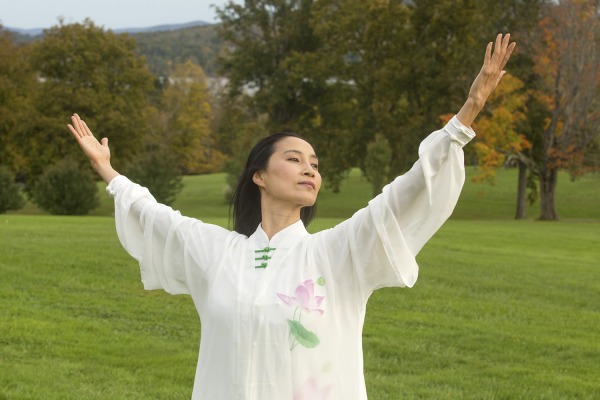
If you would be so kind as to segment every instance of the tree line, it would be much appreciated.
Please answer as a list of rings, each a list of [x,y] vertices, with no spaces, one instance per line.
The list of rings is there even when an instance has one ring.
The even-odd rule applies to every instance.
[[[599,165],[598,92],[600,53],[598,46],[598,1],[581,0],[555,1],[534,0],[480,1],[423,0],[246,0],[243,5],[230,2],[217,11],[221,22],[214,28],[219,33],[202,42],[188,31],[181,45],[183,55],[166,58],[153,72],[139,50],[145,45],[128,35],[118,35],[95,26],[92,22],[54,26],[34,43],[16,44],[5,31],[0,36],[0,163],[30,192],[49,165],[68,157],[84,163],[63,128],[70,114],[78,111],[98,133],[108,137],[117,167],[134,175],[157,177],[171,167],[175,175],[225,170],[235,180],[249,148],[257,138],[276,131],[292,130],[305,136],[318,151],[326,182],[337,191],[349,168],[359,166],[377,193],[385,182],[408,168],[415,161],[419,142],[460,107],[482,62],[485,45],[499,32],[510,32],[519,45],[501,86],[474,127],[479,135],[474,145],[467,148],[467,159],[480,165],[480,180],[493,179],[493,169],[509,164],[519,168],[517,217],[524,217],[524,202],[540,196],[540,219],[558,219],[553,198],[558,170],[566,169],[573,177],[595,169]],[[201,62],[228,82],[219,91],[209,91]],[[203,60],[191,56],[194,46],[209,57]],[[200,50],[218,41],[226,44],[218,50]],[[181,184],[171,178],[172,189]]]
[[[234,105],[252,125],[262,116],[266,131],[291,129],[305,135],[318,149],[328,182],[336,189],[349,167],[358,165],[372,181],[376,193],[382,184],[405,170],[415,161],[418,145],[425,135],[437,128],[460,107],[481,64],[485,45],[500,32],[510,32],[519,49],[508,66],[509,74],[474,127],[480,134],[474,146],[467,148],[467,156],[482,167],[480,179],[493,179],[493,169],[509,164],[519,167],[519,176],[516,218],[524,218],[526,200],[541,199],[540,219],[558,219],[554,200],[558,171],[565,168],[573,177],[598,169],[600,108],[598,93],[600,63],[598,1],[586,0],[545,1],[541,0],[472,1],[434,0],[397,1],[389,0],[246,0],[243,5],[231,2],[218,10],[220,34],[232,47],[221,59],[222,71],[231,81],[231,98],[239,99],[243,88],[252,87],[255,94]],[[242,129],[228,139],[233,143],[254,131]]]
[[[41,39],[26,45],[13,44],[10,33],[2,30],[0,39],[0,163],[24,188],[25,193],[40,206],[54,213],[85,213],[96,203],[82,194],[84,187],[96,188],[82,183],[93,178],[83,175],[89,167],[65,129],[73,112],[79,113],[98,134],[109,137],[115,162],[119,169],[151,188],[157,198],[166,203],[172,202],[175,191],[181,187],[180,176],[185,174],[209,173],[219,171],[223,156],[217,147],[209,127],[212,116],[211,98],[203,71],[198,65],[188,62],[172,65],[168,78],[151,74],[145,59],[136,52],[136,42],[132,37],[107,31],[88,20],[80,24],[60,24],[45,31]],[[81,198],[72,203],[87,203],[89,208],[71,207],[65,210],[66,199],[80,194]],[[79,183],[80,190],[69,191],[74,182]],[[49,190],[54,189],[63,191],[50,197]],[[57,207],[49,207],[47,202],[56,203]]]

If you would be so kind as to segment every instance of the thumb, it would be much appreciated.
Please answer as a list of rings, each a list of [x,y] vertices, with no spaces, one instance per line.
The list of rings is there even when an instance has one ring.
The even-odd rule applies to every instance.
[[[508,72],[504,70],[503,69],[498,77],[498,81],[497,79],[496,86],[497,86],[501,80],[505,75]]]
[[[101,142],[102,146],[108,147],[108,138],[105,137],[101,139]]]

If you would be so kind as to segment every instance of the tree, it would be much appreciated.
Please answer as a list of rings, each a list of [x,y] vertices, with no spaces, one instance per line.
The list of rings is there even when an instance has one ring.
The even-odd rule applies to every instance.
[[[540,139],[540,145],[530,160],[534,173],[539,177],[541,212],[539,218],[543,220],[558,220],[554,195],[557,183],[558,170],[567,169],[573,178],[583,172],[586,151],[598,136],[598,130],[600,122],[600,111],[598,99],[598,85],[600,81],[600,44],[599,40],[600,29],[596,2],[587,0],[565,0],[546,6],[543,17],[539,22],[539,38],[532,47],[538,80],[533,102],[537,105],[538,118],[542,123],[532,128]]]
[[[38,84],[35,74],[28,61],[29,46],[14,46],[12,35],[0,26],[0,162],[14,172],[22,179],[26,172],[28,160],[29,138],[27,134],[28,129],[36,118],[36,113],[33,107],[32,98]]]
[[[402,57],[408,45],[407,29],[409,10],[402,2],[388,2],[353,0],[324,0],[316,3],[313,19],[316,34],[322,44],[310,65],[313,79],[326,85],[326,93],[314,103],[318,118],[313,118],[313,129],[320,129],[332,140],[316,139],[322,143],[319,147],[332,148],[336,153],[331,159],[344,168],[340,172],[352,166],[360,166],[367,175],[376,173],[371,165],[367,166],[367,143],[374,141],[377,134],[381,135],[380,141],[387,141],[396,156],[389,167],[397,172],[405,158],[401,157],[408,118],[407,99],[405,89],[407,60]],[[330,167],[325,163],[325,171]],[[344,176],[338,173],[338,179]]]
[[[392,151],[388,142],[384,136],[378,134],[367,146],[367,152],[364,165],[365,175],[372,185],[372,196],[374,197],[381,193],[382,189],[390,177],[389,174],[389,168],[392,157]]]
[[[223,71],[229,81],[228,90],[231,97],[241,96],[246,98],[236,102],[246,104],[251,108],[246,114],[252,116],[259,125],[264,125],[268,132],[281,131],[293,131],[307,138],[316,149],[326,182],[336,190],[344,173],[352,164],[349,155],[350,136],[348,132],[353,122],[349,117],[356,114],[356,107],[346,89],[334,90],[341,85],[332,85],[327,80],[319,59],[323,54],[317,52],[321,44],[314,31],[312,17],[315,0],[246,0],[243,5],[230,2],[217,12],[222,22],[220,34],[230,45],[230,50],[221,60]]]
[[[211,98],[206,83],[206,79],[201,68],[189,61],[184,64],[177,65],[169,78],[170,83],[165,90],[163,96],[163,109],[166,125],[162,140],[166,141],[168,147],[175,156],[181,173],[188,174],[213,173],[219,171],[223,160],[223,155],[216,147],[216,141],[210,129],[210,123],[212,116]]]
[[[28,172],[33,176],[39,175],[46,165],[71,154],[83,160],[77,148],[73,146],[65,126],[73,112],[79,113],[93,129],[110,138],[114,159],[123,162],[130,158],[140,149],[148,127],[145,117],[148,96],[154,87],[154,77],[150,74],[144,61],[135,52],[135,42],[128,35],[119,35],[96,26],[87,19],[83,24],[59,25],[46,30],[42,39],[34,44],[32,51],[32,64],[38,73],[41,84],[33,103],[40,114],[28,133],[31,143]]]
[[[222,22],[219,35],[230,44],[230,51],[221,59],[223,73],[228,77],[232,95],[237,95],[245,89],[254,91],[250,104],[260,112],[268,115],[269,125],[272,130],[295,129],[300,116],[310,109],[315,88],[310,80],[305,79],[304,63],[296,62],[306,53],[312,53],[320,45],[309,22],[314,0],[245,0],[244,5],[236,4],[230,1],[223,9],[217,9],[217,14]]]
[[[232,97],[222,94],[216,103],[214,119],[212,121],[212,129],[218,141],[218,146],[223,152],[226,158],[223,164],[223,171],[227,173],[227,186],[224,191],[224,198],[227,203],[231,202],[231,197],[236,184],[245,165],[249,150],[263,137],[268,136],[267,122],[264,116],[260,117],[251,113],[251,108],[246,105],[248,98],[243,96],[237,97]]]
[[[526,157],[523,153],[531,148],[531,144],[523,134],[519,132],[519,128],[526,118],[526,109],[527,93],[523,90],[524,86],[522,81],[516,77],[507,74],[488,100],[485,113],[472,126],[478,133],[474,143],[474,147],[481,173],[472,179],[479,182],[485,180],[491,183],[495,182],[495,170],[509,162],[516,162],[519,167],[518,193],[515,218],[520,219],[525,218],[527,178],[525,164],[522,160]]]
[[[183,187],[182,179],[177,164],[176,156],[171,152],[167,150],[165,146],[147,145],[143,151],[134,156],[124,168],[125,174],[131,179],[148,189],[158,202],[167,205],[172,204]]]
[[[409,45],[405,53],[408,59],[405,95],[410,118],[406,125],[408,130],[404,137],[403,147],[408,149],[407,155],[415,155],[408,161],[413,162],[420,142],[427,133],[440,128],[438,115],[448,113],[456,113],[467,98],[470,85],[481,67],[485,46],[498,32],[490,34],[481,26],[481,19],[492,19],[493,15],[481,16],[482,3],[478,1],[462,1],[459,6],[456,1],[416,0],[411,8],[410,20]]]

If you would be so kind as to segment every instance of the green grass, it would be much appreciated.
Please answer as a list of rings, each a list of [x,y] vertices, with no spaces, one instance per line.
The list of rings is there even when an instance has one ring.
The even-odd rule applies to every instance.
[[[426,247],[419,257],[421,275],[416,287],[408,290],[385,289],[377,292],[370,301],[364,333],[367,380],[372,398],[395,398],[391,393],[402,393],[396,398],[448,399],[600,399],[598,360],[600,356],[600,283],[598,279],[600,254],[600,223],[564,223],[560,224],[528,222],[449,221]]]
[[[598,367],[600,358],[600,232],[600,178],[594,174],[572,183],[562,174],[557,195],[562,222],[535,222],[536,209],[530,210],[528,221],[512,221],[516,175],[510,171],[500,171],[496,187],[467,183],[454,216],[419,254],[420,279],[413,289],[383,289],[374,294],[369,303],[364,332],[365,372],[370,399],[600,399]],[[135,261],[124,252],[116,237],[110,199],[103,195],[102,206],[90,217],[58,217],[43,215],[31,204],[19,214],[0,215],[0,400],[49,399],[186,399],[191,396],[200,332],[198,319],[190,298],[170,295],[157,291],[143,292]],[[174,205],[184,213],[226,226],[227,206],[223,200],[224,175],[185,177],[186,187]],[[319,218],[309,228],[313,231],[328,228],[367,203],[371,189],[355,171],[344,183],[341,194],[321,193]]]

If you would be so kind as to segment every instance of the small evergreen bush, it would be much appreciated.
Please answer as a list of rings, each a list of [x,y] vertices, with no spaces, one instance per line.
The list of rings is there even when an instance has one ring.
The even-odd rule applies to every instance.
[[[41,208],[52,214],[63,215],[85,215],[99,205],[98,194],[98,188],[95,181],[95,177],[89,169],[80,167],[77,162],[71,159],[64,159],[47,168],[34,185],[32,191],[33,201]]]
[[[374,140],[368,143],[367,148],[367,153],[364,162],[364,173],[366,177],[372,185],[372,196],[375,197],[380,193],[390,177],[390,164],[393,156],[390,144],[384,136],[380,134],[377,134]]]
[[[177,161],[173,155],[166,150],[161,148],[156,148],[152,149],[148,149],[133,158],[124,170],[124,174],[133,181],[147,188],[157,201],[168,206],[172,204],[183,187],[182,179],[180,175]]]
[[[0,165],[0,214],[4,213],[9,210],[17,210],[23,207],[24,203],[24,199],[22,195],[19,187],[14,180],[14,174],[6,167]]]

